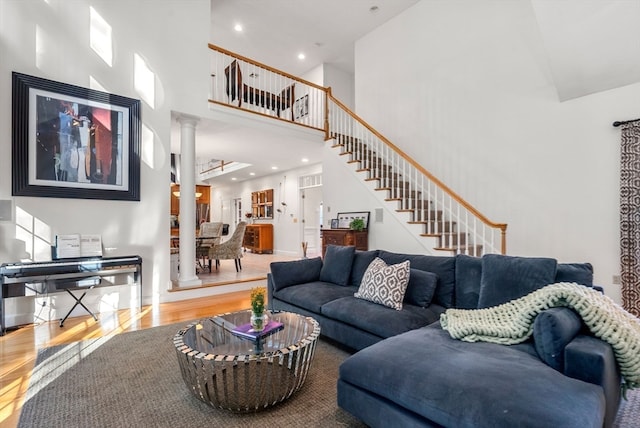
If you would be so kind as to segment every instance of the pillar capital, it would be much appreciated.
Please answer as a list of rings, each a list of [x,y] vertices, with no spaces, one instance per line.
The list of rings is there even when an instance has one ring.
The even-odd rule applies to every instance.
[[[180,126],[191,126],[195,128],[195,126],[199,123],[200,119],[198,117],[182,113],[181,113],[176,116],[176,121],[182,125]]]

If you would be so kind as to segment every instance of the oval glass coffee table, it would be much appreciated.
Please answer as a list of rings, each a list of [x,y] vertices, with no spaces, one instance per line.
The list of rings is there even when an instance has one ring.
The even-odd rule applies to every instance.
[[[184,382],[197,398],[214,407],[239,412],[257,411],[285,400],[302,387],[306,378],[314,353],[317,339],[320,334],[320,325],[313,318],[287,312],[273,312],[269,314],[270,320],[284,324],[282,329],[259,340],[255,341],[235,335],[232,331],[237,327],[250,322],[250,310],[224,314],[201,320],[178,331],[173,340]]]

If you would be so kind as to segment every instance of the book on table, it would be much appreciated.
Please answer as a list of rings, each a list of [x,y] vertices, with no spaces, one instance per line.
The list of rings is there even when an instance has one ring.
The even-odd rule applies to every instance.
[[[240,325],[232,329],[231,331],[234,335],[254,341],[258,340],[275,333],[283,329],[284,327],[283,323],[272,320],[269,320],[267,324],[263,330],[258,332],[253,330],[250,323]]]

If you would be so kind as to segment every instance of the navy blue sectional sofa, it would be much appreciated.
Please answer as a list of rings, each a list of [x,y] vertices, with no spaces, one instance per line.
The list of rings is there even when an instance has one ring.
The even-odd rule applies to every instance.
[[[460,255],[452,257],[401,254],[381,250],[357,251],[352,247],[329,247],[323,261],[319,258],[272,263],[268,281],[268,300],[270,309],[291,311],[313,317],[320,323],[323,335],[356,351],[341,364],[337,387],[338,405],[371,427],[437,426],[456,427],[608,427],[612,425],[620,402],[620,374],[610,345],[590,335],[575,312],[565,307],[548,309],[536,317],[531,340],[511,346],[488,343],[471,343],[453,339],[440,327],[439,316],[449,308],[472,309],[493,306],[519,297],[552,282],[574,282],[592,287],[593,273],[590,263],[562,264],[548,258],[528,258],[488,255],[481,258]],[[368,267],[377,257],[391,266],[409,260],[410,274],[401,311],[355,296]]]

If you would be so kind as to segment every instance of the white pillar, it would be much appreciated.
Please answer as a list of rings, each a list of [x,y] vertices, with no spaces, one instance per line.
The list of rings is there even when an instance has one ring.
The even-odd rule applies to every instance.
[[[195,182],[195,131],[199,118],[187,115],[180,115],[177,119],[181,126],[180,148],[181,156],[180,196],[179,249],[180,265],[179,286],[188,286],[201,285],[202,281],[196,276],[196,253],[195,249],[196,213]]]

